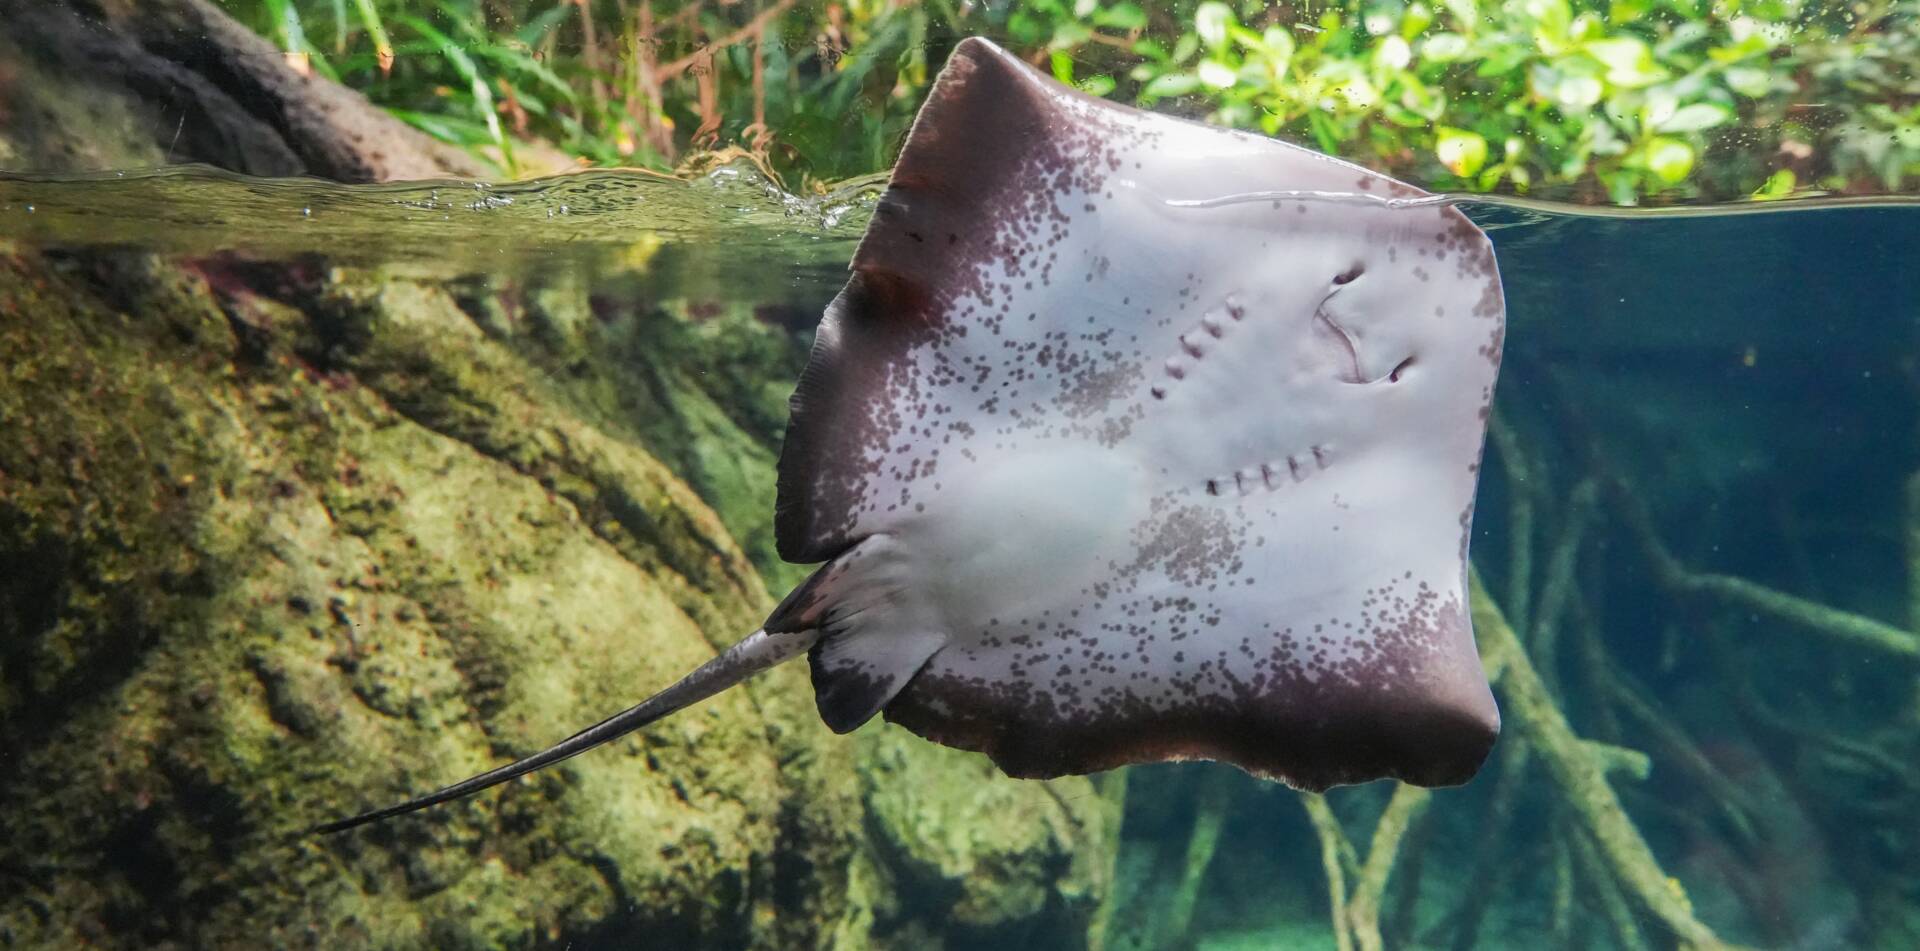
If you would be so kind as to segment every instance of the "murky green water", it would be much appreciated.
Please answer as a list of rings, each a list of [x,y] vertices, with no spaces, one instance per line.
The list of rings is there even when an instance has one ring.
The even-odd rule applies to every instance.
[[[1507,351],[1478,509],[1473,559],[1531,660],[1527,665],[1595,759],[1657,863],[1638,870],[1592,833],[1593,794],[1558,767],[1552,731],[1515,716],[1510,678],[1499,688],[1508,730],[1480,778],[1396,812],[1384,783],[1326,796],[1343,837],[1320,838],[1299,794],[1208,764],[1136,768],[1076,792],[1125,802],[1109,897],[1048,918],[1055,883],[1033,884],[1032,907],[975,932],[1005,947],[1063,947],[1058,921],[1103,923],[1108,947],[1335,947],[1324,846],[1352,896],[1371,857],[1393,871],[1370,897],[1387,947],[1668,947],[1680,913],[1732,942],[1791,948],[1904,947],[1920,930],[1920,448],[1920,207],[1891,205],[1761,213],[1593,217],[1546,209],[1469,206],[1494,235],[1509,299]],[[777,596],[800,574],[771,553],[772,468],[784,398],[821,308],[837,289],[878,184],[858,181],[821,197],[792,198],[741,168],[689,183],[610,173],[495,188],[454,183],[354,188],[189,171],[59,180],[0,179],[0,252],[84,277],[150,254],[190,265],[225,306],[238,339],[276,354],[274,306],[309,306],[327,283],[444,283],[482,336],[532,367],[542,387],[595,428],[648,446],[709,504]],[[32,563],[55,557],[20,541],[79,529],[36,526],[0,469],[0,521],[9,524],[0,602],[16,606],[4,663],[13,703],[63,688],[86,693],[46,724],[99,740],[149,721],[114,715],[119,677],[40,675],[60,623],[27,617]],[[255,797],[242,770],[217,770],[151,821],[182,825],[243,872],[272,820],[234,812],[271,802],[303,816],[352,813],[395,791],[394,780],[368,780],[353,801],[314,801],[327,760],[281,752],[266,758],[303,779]],[[139,836],[123,850],[41,858],[0,872],[45,910],[65,900],[61,867],[152,869]],[[477,400],[453,416],[404,383],[367,383],[402,416],[486,446],[486,412],[514,413],[510,399]],[[336,387],[375,364],[318,359],[374,324],[285,349],[287,373]],[[495,860],[482,837],[468,839],[413,880],[419,902]],[[955,899],[907,876],[867,926],[879,928]],[[588,518],[628,519],[619,507],[584,503],[564,470],[501,453]],[[645,937],[610,926],[533,936],[579,946],[640,947]],[[556,603],[617,596],[590,578],[573,591],[562,573],[538,596]],[[327,860],[299,887],[325,890],[360,873],[351,859]],[[16,373],[9,406],[31,414],[37,380]],[[13,761],[50,764],[16,729],[6,737]],[[971,830],[925,819],[915,835],[968,839]],[[1409,820],[1403,839],[1374,833],[1383,810]],[[378,617],[354,615],[358,639],[387,637]],[[434,839],[432,813],[392,834]],[[535,567],[503,562],[492,576],[502,586]],[[693,926],[678,941],[734,946]],[[14,785],[14,803],[41,803],[33,783]],[[1670,891],[1666,915],[1635,888]],[[953,879],[994,879],[995,869],[960,867]],[[728,811],[712,835],[755,821]],[[649,556],[679,566],[671,537]],[[152,651],[158,635],[138,635],[127,650]],[[19,805],[18,821],[36,821],[45,805]],[[314,742],[295,728],[274,749]],[[128,326],[163,317],[131,309]]]

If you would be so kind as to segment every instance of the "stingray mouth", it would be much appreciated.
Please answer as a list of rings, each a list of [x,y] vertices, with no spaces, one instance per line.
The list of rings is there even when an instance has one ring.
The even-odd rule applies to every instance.
[[[1364,369],[1361,355],[1352,335],[1334,319],[1323,307],[1315,315],[1314,335],[1328,352],[1329,361],[1336,367],[1336,378],[1344,383],[1354,385],[1369,385],[1400,382],[1416,361],[1414,356],[1410,355],[1400,360],[1385,372],[1370,377]]]
[[[1370,385],[1384,383],[1399,383],[1414,361],[1412,354],[1398,361],[1387,371],[1369,377],[1356,338],[1332,316],[1327,306],[1345,287],[1352,284],[1366,273],[1364,262],[1356,262],[1330,280],[1330,288],[1314,315],[1312,337],[1320,346],[1328,363],[1336,368],[1335,377],[1342,382],[1354,385]]]
[[[1365,382],[1360,363],[1358,349],[1350,333],[1330,316],[1323,305],[1315,314],[1314,335],[1329,352],[1329,356],[1338,369],[1336,375],[1342,382],[1355,384]]]

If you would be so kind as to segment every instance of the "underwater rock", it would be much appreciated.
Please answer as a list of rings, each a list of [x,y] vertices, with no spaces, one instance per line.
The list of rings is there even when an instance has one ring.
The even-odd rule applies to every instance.
[[[904,904],[877,916],[876,932],[885,937],[936,921],[946,923],[950,949],[999,946],[1064,949],[1087,946],[1087,928],[1108,889],[1118,823],[1112,813],[1117,803],[1098,794],[1091,779],[1081,776],[1030,782],[1010,781],[982,757],[920,742],[902,728],[870,726],[856,734],[859,766],[874,845]]]
[[[700,709],[684,723],[481,808],[355,840],[312,842],[289,834],[350,802],[389,795],[366,780],[425,782],[530,746],[713,651],[696,617],[721,623],[764,607],[765,593],[710,511],[639,448],[601,441],[552,406],[516,403],[507,360],[477,338],[460,347],[450,305],[431,289],[393,285],[374,294],[384,347],[327,346],[283,304],[221,295],[193,275],[134,258],[101,273],[63,273],[15,259],[0,281],[1,346],[14,379],[0,394],[10,433],[0,444],[0,545],[9,564],[3,737],[15,774],[0,793],[11,832],[0,862],[24,883],[0,909],[9,942],[224,945],[272,934],[276,944],[490,946],[645,929],[695,942],[768,947],[807,943],[841,903],[859,815],[849,762],[813,727],[803,677]],[[386,358],[429,380],[459,377],[437,402],[379,389]],[[540,423],[464,433],[457,412],[477,398]],[[407,325],[436,336],[432,363],[405,346]],[[100,283],[117,290],[131,317],[99,297]],[[249,358],[243,338],[266,333],[264,350]],[[783,880],[781,862],[815,866]]]

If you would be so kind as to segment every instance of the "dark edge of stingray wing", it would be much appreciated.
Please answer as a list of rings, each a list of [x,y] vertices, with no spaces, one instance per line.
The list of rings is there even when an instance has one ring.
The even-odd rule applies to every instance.
[[[852,263],[853,277],[824,313],[807,365],[790,400],[790,419],[778,467],[775,541],[781,558],[802,563],[829,559],[858,540],[869,449],[886,441],[895,426],[896,367],[915,345],[942,332],[947,303],[971,274],[971,263],[990,253],[999,214],[1033,187],[1019,173],[1058,149],[1054,137],[1071,119],[1060,110],[1061,92],[1047,87],[1038,74],[989,42],[971,37],[958,44],[930,91]]]

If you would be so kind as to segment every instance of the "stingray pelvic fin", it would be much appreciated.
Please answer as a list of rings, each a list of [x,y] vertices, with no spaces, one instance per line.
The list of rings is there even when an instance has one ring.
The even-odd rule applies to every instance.
[[[828,727],[836,733],[845,734],[864,724],[889,703],[947,641],[946,635],[937,632],[896,630],[887,627],[884,620],[877,625],[869,624],[866,631],[837,632],[822,639],[810,652],[809,659],[818,712]]]
[[[317,834],[334,833],[465,797],[560,762],[614,740],[738,684],[752,676],[809,650],[821,636],[817,630],[771,632],[764,630],[753,633],[669,687],[638,704],[528,757],[399,804],[313,827],[310,832]]]

